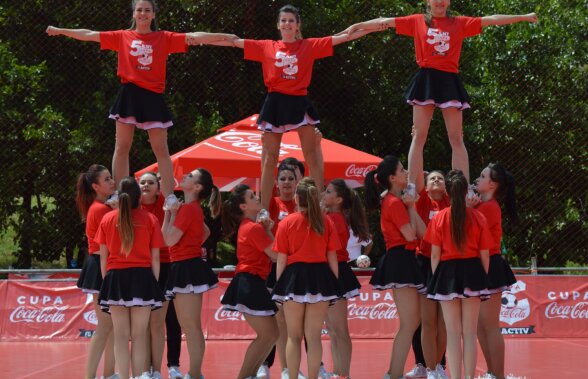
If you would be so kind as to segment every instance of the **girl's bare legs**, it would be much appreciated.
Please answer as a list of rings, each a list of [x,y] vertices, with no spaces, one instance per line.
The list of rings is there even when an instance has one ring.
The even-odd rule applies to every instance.
[[[469,182],[469,162],[468,153],[463,138],[463,113],[458,109],[453,107],[444,109],[442,111],[448,135],[448,137],[452,150],[452,168],[461,170]]]
[[[178,293],[173,301],[175,306],[176,312],[180,326],[186,335],[187,346],[190,359],[190,365],[189,374],[194,378],[200,378],[202,365],[205,349],[205,342],[201,324],[202,294],[182,294]]]
[[[149,324],[150,332],[151,347],[150,364],[155,372],[156,371],[161,372],[161,368],[164,349],[165,341],[165,319],[167,311],[170,302],[166,301],[163,304],[162,308],[156,310],[151,312]],[[148,364],[146,368],[150,368]],[[147,360],[149,361],[149,356]]]
[[[276,344],[276,348],[280,362],[282,371],[287,367],[286,352],[286,348],[288,337],[286,322],[282,305],[278,305],[278,311],[275,316],[278,328],[279,335]]]
[[[329,304],[326,300],[312,304],[306,304],[306,307],[304,315],[304,334],[307,344],[307,354],[308,376],[310,378],[318,378],[319,370],[322,357],[322,348],[321,333],[326,317]],[[290,377],[292,378],[292,373],[290,373]],[[297,371],[294,372],[296,375]]]
[[[114,334],[114,349],[119,369],[119,375],[121,379],[128,379],[131,360],[131,355],[129,351],[129,340],[131,337],[131,317],[129,308],[122,306],[110,306],[110,310],[112,319]],[[140,364],[144,366],[144,359]]]
[[[437,312],[437,347],[436,351],[437,353],[436,359],[436,363],[440,363],[444,357],[447,345],[447,333],[442,311],[441,308],[440,302],[436,302]]]
[[[264,132],[262,136],[262,142],[263,146],[262,151],[261,174],[261,204],[263,209],[269,209],[269,204],[273,194],[274,178],[274,171],[277,165],[279,158],[279,150],[282,137],[281,133]]]
[[[424,147],[426,142],[431,121],[435,108],[433,105],[423,106],[414,105],[413,108],[413,120],[412,141],[409,151],[408,160],[409,182],[416,183],[416,175],[422,175],[423,169],[423,155]]]
[[[461,379],[462,367],[462,359],[463,355],[462,350],[462,322],[461,299],[455,299],[450,301],[442,301],[441,306],[446,327],[447,333],[447,359],[452,379]]]
[[[246,320],[256,333],[257,337],[250,344],[245,355],[243,363],[238,375],[238,379],[243,379],[256,376],[258,368],[263,362],[271,350],[274,344],[277,340],[278,332],[278,327],[275,318],[270,316],[255,316],[243,314]]]
[[[161,176],[161,190],[164,196],[166,196],[173,193],[174,187],[174,182],[173,167],[167,143],[167,129],[163,128],[154,128],[148,130],[148,133],[151,146],[153,152],[156,157],[158,165],[158,169]]]
[[[131,124],[126,124],[116,121],[116,126],[115,149],[112,161],[112,174],[114,179],[117,184],[125,177],[129,176],[129,155],[133,140],[135,126]]]
[[[348,302],[345,298],[338,301],[332,306],[328,308],[326,324],[331,341],[331,347],[334,366],[334,373],[345,377],[350,375],[350,365],[352,353],[352,343],[348,328],[347,311]]]
[[[317,144],[317,134],[313,125],[304,125],[297,129],[304,157],[305,160],[309,168],[309,174],[315,181],[318,189],[322,192],[324,188],[324,172],[322,150],[319,140]]]
[[[501,333],[499,322],[501,306],[502,293],[492,294],[490,299],[481,303],[480,312],[478,323],[478,337],[482,351],[488,367],[488,371],[495,375],[499,379],[504,379],[504,368],[505,348],[504,339]]]
[[[394,339],[389,371],[392,379],[402,378],[408,353],[411,347],[413,336],[420,323],[420,312],[419,295],[416,288],[407,287],[393,290],[393,295],[399,316],[400,322],[399,329]]]
[[[151,311],[151,307],[147,306],[130,307],[130,323],[131,345],[131,360],[132,372],[134,376],[140,376],[144,370],[144,366],[145,362],[148,358],[150,350],[150,346],[147,342],[147,338],[149,331],[149,322]]]
[[[462,324],[463,342],[463,347],[464,373],[466,377],[474,378],[476,365],[477,353],[477,327],[481,300],[477,297],[471,297],[473,298],[462,299],[461,302]]]
[[[297,379],[300,367],[301,353],[301,343],[304,335],[305,311],[305,304],[292,301],[288,301],[283,304],[283,310],[287,326],[287,332],[288,338],[286,348],[286,361],[289,374],[289,379]],[[306,353],[310,356],[310,352]]]
[[[438,323],[437,302],[426,298],[426,295],[419,295],[420,300],[421,328],[421,343],[424,359],[428,368],[434,370],[438,362],[437,359],[438,352],[437,351],[437,335],[438,331],[437,329]]]
[[[98,294],[93,294],[95,312],[97,319],[97,323],[95,332],[92,337],[89,346],[88,358],[85,375],[86,379],[94,379],[97,375],[98,366],[100,362],[101,358],[104,352],[104,364],[103,375],[107,377],[114,374],[115,366],[114,341],[112,320],[110,315],[102,311],[98,303]]]

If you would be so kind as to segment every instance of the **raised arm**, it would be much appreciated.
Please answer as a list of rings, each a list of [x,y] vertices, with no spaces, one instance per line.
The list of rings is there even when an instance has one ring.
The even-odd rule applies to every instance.
[[[482,27],[485,27],[495,25],[506,25],[521,22],[529,22],[534,23],[538,22],[538,16],[534,13],[530,13],[525,15],[495,15],[482,17]]]
[[[186,33],[186,44],[189,45],[212,44],[216,44],[219,42],[230,42],[233,40],[238,39],[238,36],[232,34],[218,33],[196,32]],[[232,43],[230,43],[224,46],[232,46]]]
[[[76,39],[77,40],[95,42],[100,42],[100,32],[90,30],[86,29],[71,29],[59,28],[52,26],[48,26],[46,31],[49,36],[57,36],[61,35]]]

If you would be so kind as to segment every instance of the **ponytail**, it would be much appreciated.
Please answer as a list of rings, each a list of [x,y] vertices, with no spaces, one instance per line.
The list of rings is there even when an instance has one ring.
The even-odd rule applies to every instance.
[[[89,167],[88,171],[79,175],[76,185],[76,205],[83,222],[85,220],[89,209],[96,197],[96,193],[91,184],[97,184],[100,176],[102,172],[107,170],[106,167],[98,164],[94,164]]]
[[[504,168],[499,162],[489,164],[488,167],[490,170],[490,179],[498,185],[495,191],[494,196],[498,202],[504,204],[505,212],[508,218],[512,223],[517,224],[518,222],[518,214],[516,204],[516,200],[515,181],[513,175]]]
[[[230,194],[228,199],[223,202],[221,219],[222,229],[226,236],[230,236],[236,232],[237,232],[239,224],[244,215],[240,205],[245,203],[245,198],[247,191],[251,188],[247,185],[243,184],[238,184]]]
[[[319,191],[313,179],[306,177],[301,180],[297,186],[296,191],[298,198],[298,205],[302,208],[306,208],[305,216],[306,216],[309,222],[311,229],[321,236],[324,232],[324,217],[320,206],[319,195]]]
[[[118,226],[119,235],[121,242],[121,253],[128,257],[133,247],[134,241],[134,226],[132,216],[132,210],[138,208],[140,203],[141,191],[139,186],[134,177],[125,177],[120,184],[119,203]]]
[[[365,179],[366,207],[369,210],[376,210],[380,209],[381,195],[382,191],[389,190],[389,177],[395,175],[398,166],[400,162],[395,156],[387,155],[379,164],[376,170],[368,172]]]
[[[465,225],[466,221],[466,196],[468,188],[468,182],[461,170],[453,170],[448,173],[446,187],[450,199],[451,211],[451,222],[450,227],[452,240],[457,249],[461,252],[465,243],[466,237]]]
[[[200,175],[198,182],[202,185],[203,189],[199,192],[197,200],[201,201],[205,199],[209,198],[208,204],[211,211],[211,216],[214,218],[218,217],[221,212],[222,208],[222,200],[219,189],[215,186],[213,182],[213,178],[209,171],[203,168],[199,168],[195,171],[198,171]]]
[[[370,239],[368,223],[364,207],[358,194],[352,189],[348,187],[344,180],[340,179],[335,179],[329,183],[334,188],[336,195],[342,199],[341,208],[346,217],[346,221],[351,228],[354,234],[358,237],[360,242],[369,240]]]

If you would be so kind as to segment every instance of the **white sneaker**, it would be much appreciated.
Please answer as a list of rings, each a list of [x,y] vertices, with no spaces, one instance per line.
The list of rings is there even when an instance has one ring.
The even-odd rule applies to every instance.
[[[260,379],[268,379],[270,378],[270,374],[268,365],[264,364],[262,364],[259,368],[257,372],[256,377]]]
[[[120,379],[119,375],[118,373],[114,373],[114,374],[110,376],[105,378],[103,377],[105,379]]]
[[[437,371],[433,370],[431,370],[427,368],[427,379],[439,379],[439,377]]]
[[[481,378],[484,379],[497,379],[497,377],[491,373],[489,372],[488,372]]]
[[[426,378],[427,376],[427,371],[425,367],[422,364],[418,363],[414,368],[407,373],[406,372],[405,377],[410,378]]]
[[[142,379],[150,379],[152,378],[150,373],[147,371],[145,372],[144,372],[137,378]]]
[[[151,378],[154,379],[162,379],[161,373],[158,371],[153,371],[151,375]]]
[[[281,379],[289,379],[289,373],[288,368],[284,368],[282,371],[281,375]],[[298,379],[307,379],[299,370]]]
[[[183,379],[184,376],[183,375],[179,369],[179,367],[177,366],[170,366],[169,368],[168,366],[168,371],[169,379]]]
[[[321,364],[319,370],[319,379],[327,379],[331,378],[331,374],[329,374],[325,368],[324,364]]]
[[[389,373],[386,373],[383,378],[384,379],[391,379],[391,377]]]
[[[446,373],[445,370],[441,364],[437,364],[435,370],[437,374],[439,379],[449,379],[449,378]]]

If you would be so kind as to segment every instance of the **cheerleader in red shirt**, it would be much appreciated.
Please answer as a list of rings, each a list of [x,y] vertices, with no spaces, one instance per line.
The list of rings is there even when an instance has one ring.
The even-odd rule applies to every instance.
[[[491,245],[491,238],[485,218],[480,212],[466,206],[466,195],[468,191],[468,182],[461,170],[454,170],[447,175],[446,185],[451,205],[438,213],[431,221],[426,232],[425,241],[431,244],[431,263],[433,275],[427,286],[428,298],[440,301],[447,332],[447,350],[451,378],[462,378],[462,360],[466,378],[473,378],[475,373],[477,348],[476,333],[481,298],[487,298],[488,249]]]
[[[342,291],[338,284],[338,266],[336,252],[341,246],[332,221],[321,211],[319,201],[319,190],[311,178],[303,178],[297,186],[295,198],[298,206],[298,211],[288,216],[280,222],[273,247],[278,254],[277,261],[277,282],[273,291],[273,299],[282,304],[287,326],[288,339],[286,351],[289,379],[297,379],[299,370],[301,355],[301,343],[304,336],[307,342],[308,378],[317,378],[322,357],[321,332],[329,304],[342,297]]]
[[[166,286],[166,298],[174,300],[174,304],[179,323],[186,336],[186,340],[190,357],[190,368],[184,379],[202,379],[201,369],[205,348],[205,342],[201,324],[202,294],[207,291],[217,286],[218,280],[216,275],[202,259],[202,244],[211,233],[204,223],[204,215],[200,203],[208,198],[212,217],[218,217],[222,206],[220,194],[218,188],[214,185],[212,176],[207,170],[200,168],[185,176],[180,185],[184,194],[184,205],[172,207],[166,211],[162,230],[166,243],[170,248],[171,265],[168,280]]]
[[[124,30],[101,32],[84,29],[66,29],[49,26],[46,31],[49,36],[62,35],[82,41],[100,42],[101,49],[118,51],[118,75],[121,79],[121,88],[114,104],[110,110],[110,118],[116,120],[116,132],[115,149],[113,157],[113,174],[116,182],[129,175],[129,155],[135,128],[147,130],[152,149],[157,159],[162,179],[162,192],[170,198],[166,200],[166,207],[177,202],[173,193],[174,185],[173,170],[167,144],[167,128],[172,125],[172,117],[163,97],[165,85],[167,58],[169,54],[186,52],[188,45],[203,44],[236,38],[232,35],[200,32],[190,33],[177,33],[165,31],[157,31],[156,16],[158,9],[155,0],[132,0],[133,15],[131,29]]]
[[[181,346],[181,330],[174,310],[169,311],[174,305],[165,300],[161,309],[156,310],[151,313],[150,321],[151,341],[151,356],[146,369],[152,368],[154,379],[160,379],[161,375],[161,368],[163,353],[165,342],[167,339],[168,355],[168,366],[169,376],[171,379],[184,378],[179,371],[179,357]],[[164,218],[164,213],[163,209],[164,197],[160,195],[160,185],[158,175],[154,172],[146,172],[140,177],[139,182],[141,190],[141,208],[155,215],[160,223],[163,224]],[[167,280],[171,263],[168,246],[160,247],[160,273],[158,283],[164,293]]]
[[[161,307],[164,299],[163,293],[157,283],[159,275],[159,250],[164,244],[159,222],[155,216],[140,208],[141,189],[133,177],[127,177],[120,182],[119,209],[109,213],[103,217],[95,240],[100,244],[101,270],[104,278],[98,299],[103,310],[111,314],[114,334],[114,347],[121,379],[129,378],[129,362],[134,377],[147,374],[144,370],[149,353],[148,336],[148,326],[151,311]],[[129,352],[129,338],[131,342],[132,353]]]
[[[275,315],[277,308],[266,286],[266,281],[271,269],[271,262],[276,259],[276,253],[272,251],[273,235],[271,231],[272,222],[269,218],[257,223],[255,218],[261,209],[259,200],[250,188],[246,185],[238,185],[223,205],[222,225],[224,234],[231,235],[237,232],[237,245],[236,249],[238,262],[234,276],[221,301],[224,309],[241,312],[248,323],[254,330],[257,336],[248,347],[243,363],[237,378],[256,378],[258,369],[276,342],[279,332],[275,317],[267,317]]]
[[[267,209],[272,193],[274,171],[279,159],[279,150],[282,134],[291,130],[297,130],[299,135],[304,156],[310,170],[310,176],[314,178],[319,189],[323,189],[323,160],[320,145],[320,134],[316,133],[314,125],[320,123],[318,113],[306,95],[311,80],[314,61],[333,55],[333,46],[361,37],[368,33],[361,31],[356,33],[318,38],[303,39],[301,32],[301,21],[298,9],[288,4],[280,9],[277,21],[277,27],[281,35],[281,41],[237,39],[213,44],[233,46],[244,49],[244,59],[261,62],[265,84],[268,90],[268,94],[262,107],[257,123],[260,130],[264,131],[263,142],[261,185],[262,207]]]
[[[91,339],[90,343],[85,376],[86,379],[94,379],[103,351],[104,353],[104,376],[108,379],[115,379],[119,377],[114,372],[115,367],[114,346],[112,331],[112,321],[109,315],[100,311],[100,306],[98,302],[98,296],[102,283],[102,276],[100,268],[100,246],[95,239],[98,228],[103,217],[113,209],[104,202],[115,192],[115,183],[107,168],[101,165],[95,164],[90,166],[87,172],[79,175],[76,187],[76,202],[81,218],[86,224],[86,236],[88,243],[88,250],[89,256],[85,261],[77,285],[83,292],[92,294],[97,320],[96,330]]]
[[[350,228],[360,241],[366,241],[370,239],[369,228],[363,204],[356,192],[348,187],[343,179],[335,179],[329,183],[323,196],[323,205],[327,210],[327,215],[333,223],[339,237],[341,248],[336,252],[337,256],[339,274],[338,279],[344,294],[342,299],[329,308],[327,315],[326,324],[330,338],[333,361],[333,373],[345,378],[349,377],[352,351],[352,343],[349,331],[347,318],[348,314],[348,299],[358,296],[361,286],[349,264],[349,254],[346,248],[350,234]]]
[[[537,16],[534,12],[526,15],[497,15],[481,17],[452,16],[449,10],[451,0],[426,0],[426,13],[394,18],[380,18],[352,25],[347,31],[351,33],[361,30],[372,32],[396,28],[397,34],[413,36],[417,63],[420,68],[405,92],[405,97],[408,103],[413,106],[413,120],[414,130],[412,142],[409,152],[409,163],[414,155],[422,155],[432,117],[436,107],[441,109],[452,149],[452,168],[462,170],[469,179],[468,155],[463,139],[462,110],[469,108],[469,97],[458,75],[458,66],[463,40],[481,33],[483,27],[494,25],[505,25],[520,22],[537,22]],[[415,171],[410,165],[409,172]]]
[[[476,189],[482,201],[475,208],[486,217],[492,238],[492,244],[489,251],[490,255],[490,260],[488,276],[488,289],[492,295],[488,301],[482,303],[478,325],[478,339],[488,367],[488,371],[498,379],[504,379],[504,365],[505,353],[504,340],[500,328],[500,316],[502,292],[509,289],[516,281],[514,274],[505,259],[500,255],[502,234],[502,213],[500,203],[504,205],[507,217],[511,223],[516,224],[518,220],[514,180],[511,174],[499,163],[492,163],[481,172],[480,176],[476,181]]]
[[[418,266],[414,250],[407,248],[425,234],[425,226],[415,207],[415,198],[401,194],[407,185],[408,173],[396,157],[389,155],[382,160],[375,171],[368,172],[365,180],[366,208],[372,210],[381,209],[381,227],[385,242],[387,251],[380,259],[370,281],[374,289],[379,290],[392,289],[400,320],[400,326],[394,341],[389,370],[385,375],[384,379],[397,379],[403,377],[404,367],[411,344],[412,338],[420,323],[419,290],[425,286],[424,279]]]

